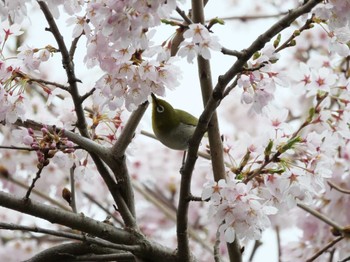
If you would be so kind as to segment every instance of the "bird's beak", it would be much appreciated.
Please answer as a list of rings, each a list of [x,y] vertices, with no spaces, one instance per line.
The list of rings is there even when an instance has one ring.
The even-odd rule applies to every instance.
[[[153,94],[155,93],[151,93],[152,100],[158,107],[158,102],[157,97]]]

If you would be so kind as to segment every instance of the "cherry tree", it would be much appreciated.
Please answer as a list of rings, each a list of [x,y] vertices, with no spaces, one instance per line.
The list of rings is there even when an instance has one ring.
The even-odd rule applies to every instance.
[[[135,0],[56,1],[4,0],[0,2],[1,23],[0,42],[0,218],[0,258],[7,261],[251,261],[261,261],[266,259],[258,253],[265,229],[273,229],[277,237],[278,261],[350,261],[349,229],[350,107],[350,0],[230,1],[230,7],[241,12],[228,17],[205,17],[204,11],[219,4],[215,1]],[[186,153],[169,149],[158,142],[144,123],[151,93],[171,98],[175,88],[184,90],[183,64],[191,64],[191,88],[199,88],[204,107]],[[234,27],[258,26],[262,20],[267,27],[242,48],[236,46],[244,37]],[[31,24],[39,18],[41,27],[34,28],[40,33],[39,45],[33,45],[27,32]],[[301,232],[294,241],[283,241],[283,232],[289,229]],[[63,32],[68,28],[71,33],[69,38]]]

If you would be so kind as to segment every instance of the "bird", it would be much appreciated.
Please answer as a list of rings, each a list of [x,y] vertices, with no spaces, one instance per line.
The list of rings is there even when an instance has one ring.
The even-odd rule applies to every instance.
[[[152,102],[152,128],[155,135],[160,142],[169,148],[176,150],[186,151],[188,148],[189,141],[192,137],[198,123],[198,119],[196,117],[185,111],[180,109],[174,109],[171,104],[162,99],[158,98],[151,92]]]

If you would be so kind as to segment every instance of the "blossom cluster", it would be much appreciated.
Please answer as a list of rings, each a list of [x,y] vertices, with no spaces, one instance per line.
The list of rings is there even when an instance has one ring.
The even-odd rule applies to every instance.
[[[194,195],[202,191],[202,200],[210,200],[194,204],[197,208],[189,208],[190,226],[213,243],[217,226],[226,242],[232,242],[237,238],[246,242],[251,239],[260,239],[263,231],[273,223],[287,227],[289,223],[282,222],[273,215],[288,212],[300,202],[311,203],[334,219],[346,226],[349,222],[348,212],[340,212],[347,207],[349,199],[325,184],[329,179],[345,188],[349,188],[350,122],[350,87],[348,62],[342,59],[349,54],[349,0],[332,0],[320,5],[314,12],[323,27],[326,23],[327,37],[311,41],[303,34],[289,50],[296,50],[293,59],[281,70],[282,58],[274,45],[268,44],[255,54],[238,76],[237,83],[243,104],[241,108],[248,105],[251,118],[246,118],[242,110],[225,107],[226,100],[233,105],[233,100],[223,99],[221,106],[227,110],[229,124],[235,123],[234,140],[224,140],[224,150],[228,175],[226,180],[215,181],[209,180],[202,186],[211,169],[209,161],[204,164],[197,164],[192,189]],[[85,62],[88,68],[99,67],[103,72],[94,85],[96,89],[92,96],[92,108],[89,99],[83,100],[89,129],[92,139],[101,144],[114,143],[122,129],[124,120],[119,108],[125,107],[131,111],[146,100],[151,92],[161,96],[179,84],[180,69],[176,64],[178,59],[170,56],[169,46],[155,44],[151,41],[157,26],[175,10],[177,2],[173,0],[139,1],[134,0],[118,1],[105,0],[87,1],[76,0],[72,1],[45,1],[56,19],[63,10],[70,15],[67,24],[74,25],[72,38],[86,37]],[[74,149],[72,143],[59,134],[43,128],[40,135],[29,129],[14,130],[5,128],[1,130],[3,141],[8,148],[20,141],[35,151],[35,156],[21,152],[19,157],[7,150],[2,150],[0,155],[12,176],[28,182],[36,166],[47,167],[36,188],[57,198],[61,189],[67,182],[67,170],[75,164],[74,174],[76,181],[81,209],[87,215],[101,214],[93,209],[83,193],[94,192],[95,199],[109,206],[113,205],[104,183],[100,177],[94,177],[94,183],[90,183],[92,175],[97,173],[89,155],[86,151]],[[145,195],[150,194],[164,205],[175,211],[181,177],[177,174],[181,156],[164,148],[153,148],[147,139],[147,143],[138,145],[135,155],[126,157],[132,180],[143,184],[136,191],[139,224],[144,234],[164,243],[176,246],[175,224],[149,202],[145,201]],[[7,59],[2,49],[0,60],[0,122],[14,123],[19,119],[24,120],[28,111],[37,106],[33,93],[29,100],[23,88],[33,81],[28,72],[44,73],[39,66],[58,51],[48,44],[40,48],[23,45],[17,50],[16,61]],[[221,47],[217,39],[207,26],[199,24],[181,24],[184,39],[179,45],[177,56],[184,58],[191,64],[197,55],[209,60],[212,56],[211,51],[219,51]],[[303,261],[333,238],[329,228],[316,219],[312,220],[304,214],[299,216],[298,226],[303,229],[304,234],[298,244],[290,248],[290,259]],[[26,17],[28,1],[6,1],[0,1],[0,14],[3,19],[9,15],[15,24],[2,26],[0,43],[3,48],[11,37],[21,34],[17,25]],[[45,89],[51,96],[43,111],[54,121],[61,120],[66,129],[74,129],[77,120],[71,97],[63,97],[59,108],[50,100],[59,93]],[[279,86],[288,86],[289,98],[273,101]],[[316,55],[311,50],[328,44],[327,55]],[[1,179],[0,186],[13,192],[19,189]],[[217,223],[213,228],[204,215],[209,207],[209,216]],[[207,253],[201,245],[197,254]],[[243,128],[251,128],[250,134],[244,133]],[[154,152],[158,152],[160,157],[154,158]],[[161,225],[165,230],[158,230]],[[307,250],[302,255],[300,250]]]
[[[28,129],[24,129],[15,130],[18,136],[23,138],[23,144],[30,146],[34,150],[36,151],[38,160],[38,168],[42,168],[50,163],[50,159],[54,157],[59,151],[63,153],[68,154],[74,152],[74,144],[66,138],[64,136],[64,131],[62,130],[58,131],[54,129],[51,133],[45,126],[41,130],[41,136],[35,134],[34,130],[30,128]]]
[[[9,51],[11,44],[10,42],[14,40],[23,33],[19,24],[8,25],[10,24],[6,21],[0,24],[0,28],[4,34],[0,34],[0,43],[2,43],[0,51],[0,100],[1,104],[0,115],[0,121],[4,120],[8,123],[14,123],[17,119],[26,120],[26,111],[27,95],[25,91],[28,83],[32,79],[31,75],[34,75],[39,72],[39,68],[42,62],[48,61],[51,54],[57,52],[56,49],[49,45],[43,48],[31,48],[26,45],[19,47],[17,56],[13,59],[11,51]],[[51,93],[50,89],[43,87],[44,91],[49,94]]]
[[[272,63],[277,61],[279,57],[279,54],[275,52],[276,48],[272,44],[268,44],[251,60],[249,62],[245,70],[240,76],[237,82],[238,87],[242,87],[243,91],[241,98],[241,101],[247,104],[252,104],[251,111],[257,113],[261,113],[263,108],[274,98],[274,93],[276,89],[276,86],[288,86],[289,82],[283,72],[279,72],[273,69],[273,65]]]
[[[233,178],[227,181],[221,180],[217,182],[212,181],[205,183],[202,194],[202,199],[205,200],[210,199],[211,204],[209,213],[215,218],[216,222],[220,225],[219,230],[225,236],[225,240],[230,243],[234,242],[236,235],[240,240],[260,239],[263,230],[270,226],[270,222],[268,216],[277,212],[276,208],[268,205],[253,192],[252,183],[246,184]]]
[[[0,42],[2,46],[0,50],[0,102],[1,106],[0,111],[0,121],[4,121],[4,120],[8,123],[14,123],[19,117],[24,119],[24,115],[25,109],[23,103],[24,98],[22,84],[21,79],[16,77],[22,74],[16,66],[5,59],[4,51],[6,44],[12,36],[17,36],[24,32],[22,32],[19,29],[18,25],[14,25],[10,26],[6,21],[0,25],[0,29],[3,33],[0,33]]]
[[[299,202],[310,203],[319,197],[318,205],[323,206],[322,210],[327,210],[329,214],[336,213],[336,204],[327,204],[325,208],[323,203],[330,203],[332,197],[328,197],[326,202],[320,193],[329,191],[326,181],[334,178],[336,174],[343,174],[337,178],[337,184],[346,184],[345,189],[350,185],[343,180],[348,175],[349,165],[347,164],[350,133],[349,124],[349,89],[350,85],[345,65],[335,52],[328,56],[314,54],[301,62],[293,63],[287,62],[285,71],[277,70],[274,63],[280,59],[273,45],[267,45],[249,62],[238,80],[238,86],[243,88],[241,102],[252,105],[250,112],[256,112],[254,121],[246,122],[243,128],[252,125],[251,133],[259,132],[259,136],[239,135],[238,141],[225,141],[226,145],[224,151],[227,155],[227,162],[231,164],[229,172],[233,173],[237,179],[236,183],[222,181],[217,184],[211,181],[204,186],[203,193],[204,198],[210,198],[210,213],[214,215],[226,239],[232,241],[235,236],[244,239],[240,233],[241,228],[247,229],[237,223],[232,223],[229,227],[226,221],[232,221],[232,216],[230,212],[239,212],[234,217],[240,217],[240,212],[244,215],[244,223],[249,224],[251,218],[241,210],[231,211],[232,207],[228,207],[226,201],[221,192],[230,184],[230,190],[234,191],[248,187],[251,199],[255,199],[261,204],[278,209],[278,215],[283,217],[283,213],[288,212]],[[319,247],[327,244],[333,236],[326,232],[327,228],[322,221],[318,221],[317,228],[321,228],[325,237],[324,241],[307,235],[302,238],[294,253],[288,253],[292,259],[306,260],[316,251],[315,242]],[[282,99],[277,102],[273,100],[277,85],[290,87],[284,91],[289,92],[288,99]],[[294,122],[288,119],[299,114],[301,108],[309,114],[302,117],[301,122]],[[304,217],[300,219],[299,225],[305,231],[308,224]],[[260,223],[254,222],[263,228],[267,219],[261,214]],[[283,227],[289,226],[274,217],[273,222]],[[308,245],[308,252],[302,253],[300,249],[305,248],[305,241],[312,244]],[[238,119],[234,119],[230,109],[229,121],[238,123]],[[250,233],[250,238],[259,237],[259,230],[255,227],[257,234]],[[290,98],[295,97],[294,102],[300,100],[300,105],[289,102]],[[295,53],[302,52],[306,53],[308,49],[296,49]],[[247,179],[252,173],[258,175],[253,180]],[[288,72],[291,74],[288,85],[286,80]],[[296,133],[299,124],[302,128]],[[325,46],[330,41],[324,41]],[[278,61],[282,66],[284,61]],[[250,181],[245,186],[244,181]],[[232,197],[238,194],[232,192]],[[217,210],[224,210],[220,214]],[[245,209],[250,210],[250,206]]]
[[[185,40],[180,43],[178,54],[181,57],[187,57],[187,61],[190,63],[193,63],[193,59],[199,55],[206,59],[211,59],[211,50],[216,51],[221,51],[221,46],[219,42],[217,37],[211,35],[206,27],[201,24],[190,24],[183,34]]]
[[[150,29],[161,24],[161,18],[166,18],[176,7],[176,1],[153,1],[149,3],[145,1],[135,1],[97,1],[86,6],[86,15],[82,17],[77,17],[75,21],[70,19],[69,23],[76,23],[73,32],[73,37],[77,37],[83,33],[87,38],[87,53],[85,59],[88,68],[97,65],[107,73],[96,83],[95,104],[101,107],[107,105],[112,111],[124,104],[129,111],[134,110],[138,105],[147,100],[148,95],[152,92],[163,96],[166,88],[174,88],[178,83],[175,76],[179,74],[179,69],[173,64],[174,60],[170,58],[160,46],[154,46],[150,40],[154,32]],[[148,59],[156,53],[152,49],[159,53],[158,59]]]
[[[154,34],[153,27],[160,25],[162,19],[168,18],[170,13],[176,8],[176,1],[153,1],[149,3],[145,1],[119,1],[115,2],[105,1],[99,1],[86,5],[86,15],[69,19],[68,24],[75,24],[73,31],[73,37],[79,37],[82,33],[87,37],[87,53],[84,60],[89,68],[97,64],[106,73],[96,84],[95,103],[101,107],[106,105],[112,110],[125,104],[126,108],[131,111],[147,99],[151,92],[164,96],[166,88],[173,89],[179,84],[178,80],[181,73],[179,68],[174,63],[178,60],[171,57],[167,46],[155,45],[151,40]],[[211,36],[208,29],[200,24],[190,24],[184,34],[185,40],[180,46],[178,54],[181,58],[187,55],[188,61],[192,61],[195,55],[201,55],[206,59],[210,59],[210,50],[219,50],[220,46],[216,37]]]
[[[331,39],[330,47],[330,51],[334,51],[338,54],[342,56],[346,56],[350,54],[350,49],[347,44],[350,40],[350,20],[349,16],[350,8],[350,0],[333,0],[321,5],[316,8],[315,13],[317,17],[326,21],[329,28],[328,34]]]
[[[105,106],[111,110],[125,106],[130,111],[134,110],[137,106],[146,101],[151,92],[163,96],[167,88],[172,89],[179,85],[178,81],[181,71],[175,64],[177,59],[170,57],[170,51],[167,46],[157,45],[151,41],[155,32],[152,28],[160,25],[162,19],[168,19],[171,13],[175,9],[177,4],[176,0],[166,1],[159,0],[150,2],[130,0],[126,1],[110,1],[104,0],[87,2],[77,1],[45,1],[54,17],[58,18],[60,14],[59,6],[63,5],[63,10],[72,16],[67,20],[67,25],[74,25],[72,37],[77,38],[83,36],[87,38],[85,61],[88,68],[98,65],[105,73],[96,83],[96,91],[94,95],[94,103],[101,109]],[[200,55],[206,59],[210,59],[212,51],[218,51],[221,47],[216,36],[212,36],[207,27],[200,24],[189,24],[183,35],[185,39],[180,45],[178,56],[183,57],[187,56],[187,60],[191,62],[196,55]],[[22,60],[21,70],[27,69],[33,71],[39,70],[40,63],[48,60],[53,53],[58,52],[55,48],[48,45],[42,48],[31,47],[25,44],[19,47],[18,59]],[[7,11],[16,23],[22,22],[27,12],[26,2],[14,1],[3,1],[2,11]]]
[[[172,88],[179,84],[177,74],[178,76],[178,67],[171,63],[173,59],[169,59],[167,62],[147,61],[142,61],[138,66],[131,61],[127,61],[119,64],[116,64],[111,72],[105,74],[97,81],[95,86],[97,90],[94,94],[94,98],[95,104],[102,108],[107,105],[110,110],[114,110],[120,107],[125,103],[126,108],[131,111],[136,109],[138,105],[146,101],[151,92],[160,95],[165,95],[165,87]]]

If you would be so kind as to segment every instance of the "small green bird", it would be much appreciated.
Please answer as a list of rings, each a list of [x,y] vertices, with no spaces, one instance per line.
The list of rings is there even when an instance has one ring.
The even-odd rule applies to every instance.
[[[163,100],[158,98],[152,93],[152,127],[155,134],[159,141],[169,148],[177,150],[186,150],[188,147],[188,143],[193,134],[198,123],[198,119],[192,115],[185,111],[179,109],[175,109],[167,102]]]

